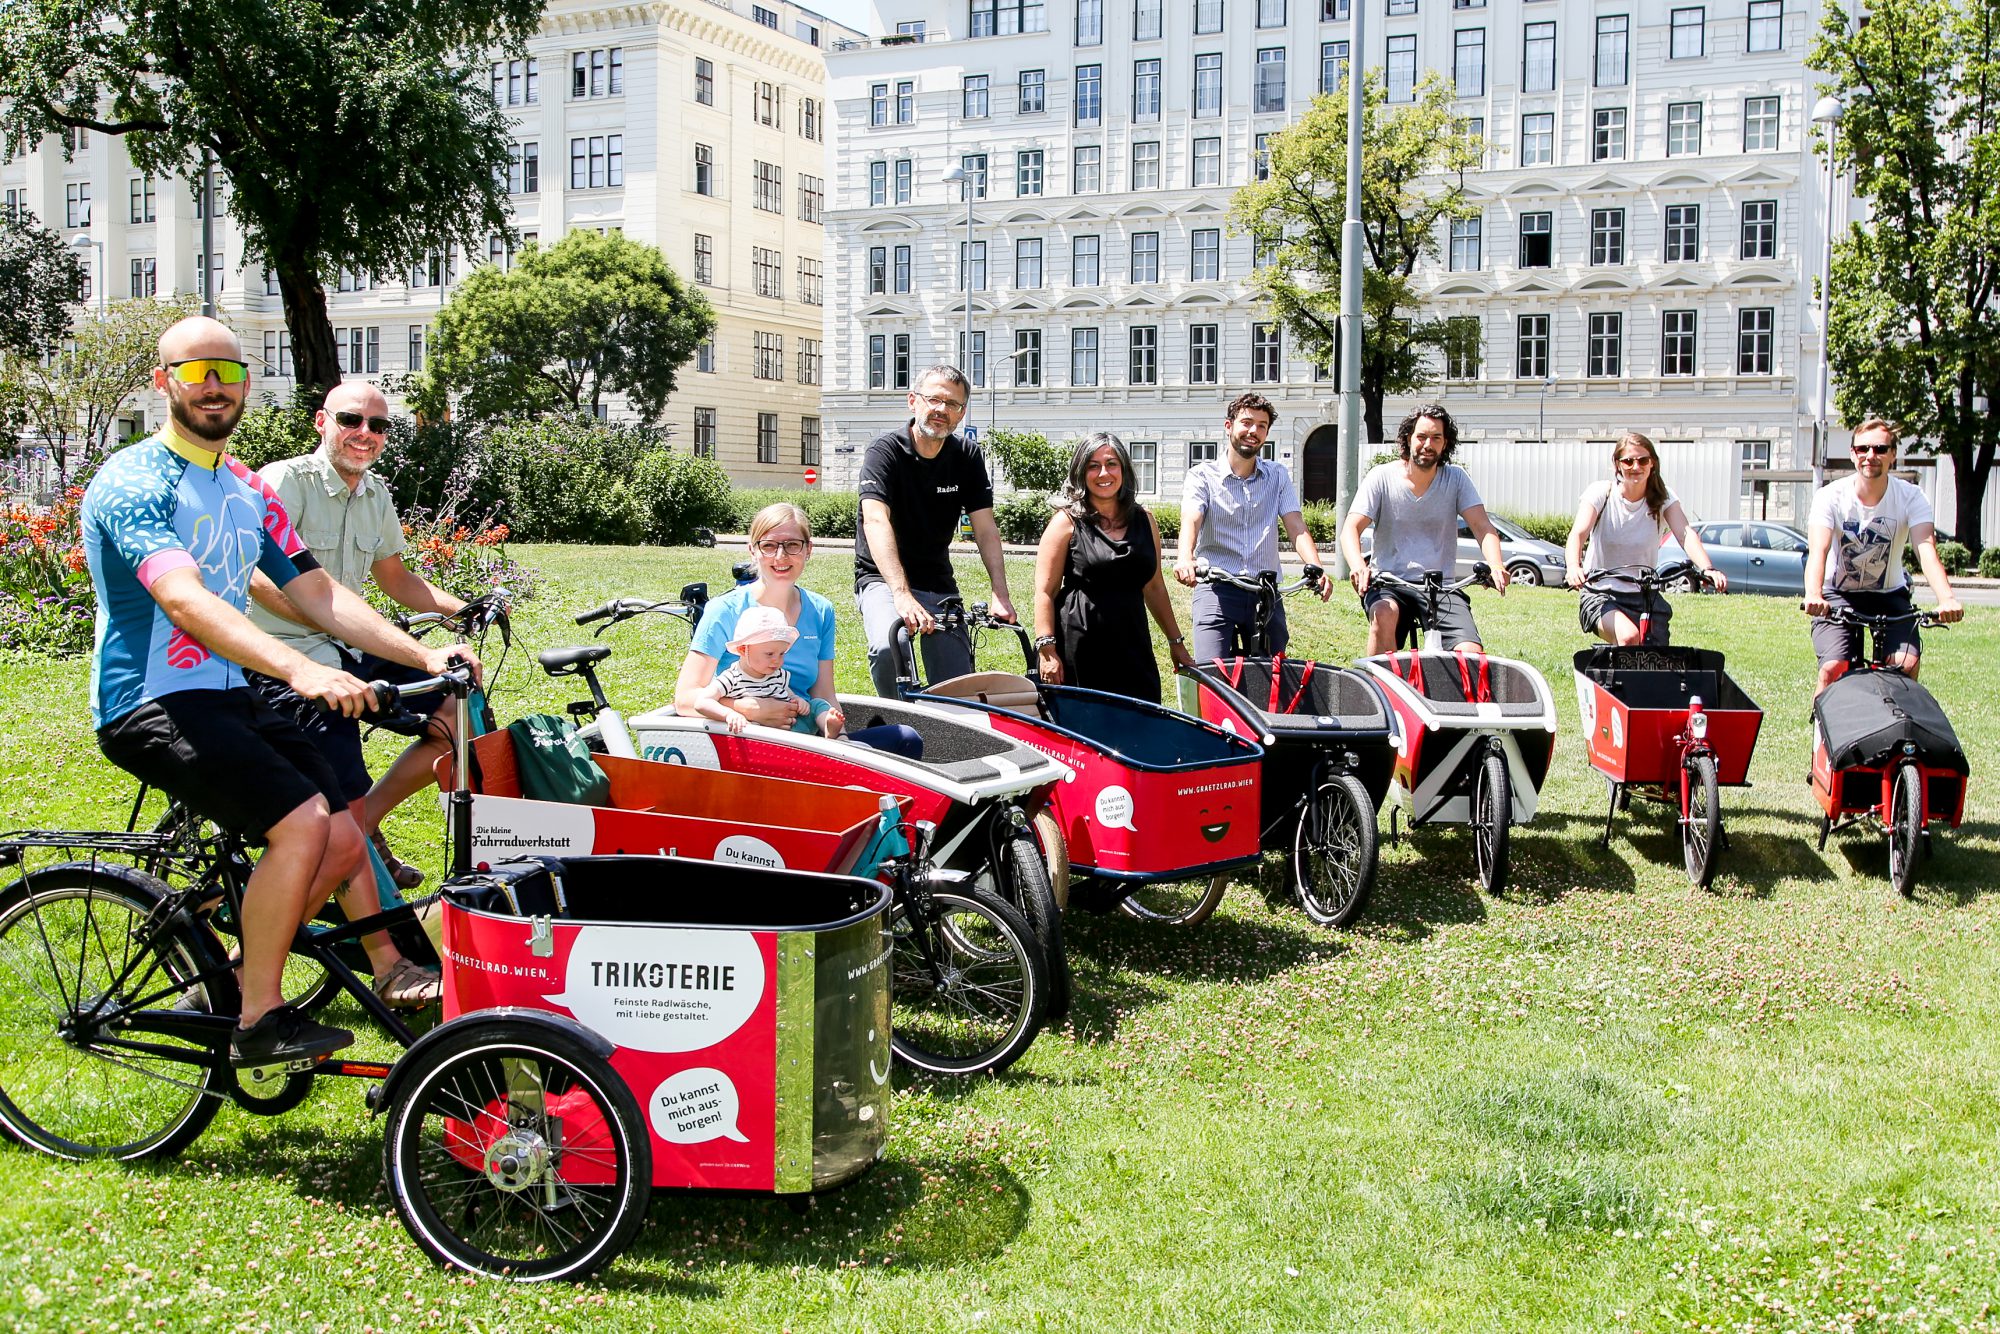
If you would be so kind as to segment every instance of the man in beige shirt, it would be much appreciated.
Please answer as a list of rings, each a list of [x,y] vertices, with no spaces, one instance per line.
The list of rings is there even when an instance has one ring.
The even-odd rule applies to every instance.
[[[333,388],[314,420],[321,440],[317,451],[268,464],[259,474],[285,504],[296,532],[332,578],[359,595],[370,578],[393,600],[412,611],[454,613],[464,602],[425,580],[403,563],[404,534],[387,485],[371,471],[386,445],[387,402],[375,385],[349,381]],[[450,746],[450,710],[441,704],[425,736],[417,738],[372,785],[363,760],[359,726],[351,720],[298,701],[281,681],[252,676],[252,687],[278,708],[298,718],[332,764],[363,832],[371,836],[399,887],[409,889],[421,883],[422,873],[390,856],[379,830],[381,820],[397,805],[432,782],[432,765]],[[318,663],[347,670],[367,681],[416,679],[408,669],[358,652],[292,616],[281,595],[260,586],[250,615],[259,628]]]

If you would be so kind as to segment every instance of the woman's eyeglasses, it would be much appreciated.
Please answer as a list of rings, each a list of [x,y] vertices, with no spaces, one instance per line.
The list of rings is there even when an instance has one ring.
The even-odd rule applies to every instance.
[[[811,544],[808,540],[764,540],[751,544],[757,553],[769,557],[783,555],[796,558],[804,554]]]
[[[1641,455],[1637,456],[1628,456],[1616,460],[1620,466],[1637,466],[1648,467],[1652,466],[1653,460],[1648,456]]]

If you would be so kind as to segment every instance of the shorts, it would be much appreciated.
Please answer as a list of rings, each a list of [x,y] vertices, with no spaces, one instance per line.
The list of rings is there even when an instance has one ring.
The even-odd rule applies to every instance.
[[[1614,611],[1623,612],[1637,627],[1646,615],[1646,598],[1636,590],[1607,590],[1585,588],[1580,595],[1578,616],[1580,627],[1586,634],[1597,634],[1602,620]],[[1656,595],[1652,600],[1651,619],[1643,642],[1650,646],[1664,646],[1670,643],[1670,624],[1673,613],[1670,603]]]
[[[246,680],[256,695],[278,712],[293,721],[322,754],[334,773],[344,798],[343,807],[363,798],[373,784],[364,759],[360,721],[327,709],[317,701],[301,697],[282,681],[246,670]],[[421,671],[369,655],[343,654],[343,669],[366,681],[385,681],[398,685],[427,678]]]
[[[1248,653],[1256,635],[1256,608],[1259,594],[1232,584],[1197,583],[1190,600],[1193,625],[1193,656],[1197,662],[1209,662]],[[1265,656],[1283,655],[1289,644],[1289,629],[1282,595],[1273,601],[1267,631]]]
[[[329,761],[296,724],[247,689],[180,691],[146,702],[97,730],[99,748],[116,766],[173,797],[226,830],[255,842],[313,796],[324,796],[331,810],[345,809],[346,801]]]
[[[1822,665],[1833,662],[1852,663],[1861,661],[1863,626],[1837,624],[1823,617],[1814,617],[1811,626],[1811,638],[1816,657]],[[1825,589],[1823,595],[1831,607],[1847,609],[1866,616],[1905,615],[1915,608],[1909,586],[1887,592]],[[1921,655],[1921,643],[1915,619],[1907,619],[1876,630],[1873,635],[1873,661],[1884,662],[1902,653],[1918,659]]]
[[[1453,650],[1466,643],[1482,642],[1472,613],[1470,600],[1462,590],[1446,591],[1439,600],[1437,624],[1444,649]],[[1360,599],[1364,614],[1371,614],[1374,606],[1386,599],[1393,599],[1398,607],[1398,637],[1421,645],[1421,633],[1412,634],[1412,627],[1422,626],[1428,603],[1422,595],[1400,589],[1394,589],[1371,583]]]

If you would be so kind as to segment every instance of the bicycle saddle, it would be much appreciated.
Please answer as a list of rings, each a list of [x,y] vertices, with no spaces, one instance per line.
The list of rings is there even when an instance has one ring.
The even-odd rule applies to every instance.
[[[612,649],[607,645],[588,645],[546,650],[537,653],[537,661],[551,675],[568,674],[580,666],[599,662],[610,656]]]

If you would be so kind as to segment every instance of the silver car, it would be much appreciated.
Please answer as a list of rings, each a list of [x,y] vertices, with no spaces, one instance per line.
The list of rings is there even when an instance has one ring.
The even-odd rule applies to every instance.
[[[1562,547],[1536,537],[1510,520],[1494,515],[1489,512],[1488,516],[1501,538],[1503,563],[1512,582],[1530,585],[1561,584],[1565,569],[1565,555]],[[1474,563],[1484,560],[1484,555],[1462,516],[1459,520],[1457,564],[1452,577],[1456,579],[1470,576]],[[1373,527],[1363,532],[1361,542],[1364,556],[1372,557]]]
[[[1692,525],[1715,565],[1728,579],[1729,591],[1802,597],[1805,561],[1809,546],[1806,535],[1790,525],[1758,520],[1716,520]],[[1687,559],[1681,545],[1670,538],[1662,545],[1657,564],[1661,567]]]

